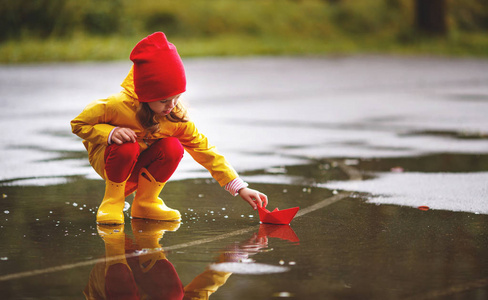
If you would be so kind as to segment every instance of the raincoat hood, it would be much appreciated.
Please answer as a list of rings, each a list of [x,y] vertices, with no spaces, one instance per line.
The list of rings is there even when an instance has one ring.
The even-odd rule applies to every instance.
[[[134,99],[138,100],[137,94],[135,92],[134,77],[133,79],[134,66],[132,66],[128,74],[124,80],[120,86],[124,88],[123,93]]]

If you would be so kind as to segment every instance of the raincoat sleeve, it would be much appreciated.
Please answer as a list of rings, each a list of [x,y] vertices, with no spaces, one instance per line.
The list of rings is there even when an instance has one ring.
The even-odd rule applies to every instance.
[[[221,154],[219,154],[215,146],[211,145],[205,135],[199,133],[194,123],[190,121],[189,122],[181,123],[180,129],[176,132],[176,136],[180,141],[187,152],[191,155],[193,159],[208,170],[216,181],[222,186],[224,186],[239,176],[234,169]]]
[[[110,120],[110,112],[106,102],[109,100],[96,100],[88,105],[76,118],[71,121],[72,132],[88,142],[95,144],[108,144],[108,138],[111,132],[116,126],[109,124]]]

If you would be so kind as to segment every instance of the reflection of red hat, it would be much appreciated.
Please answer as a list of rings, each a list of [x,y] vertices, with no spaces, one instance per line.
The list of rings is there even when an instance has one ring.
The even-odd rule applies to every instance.
[[[152,102],[165,99],[179,94],[186,91],[186,78],[183,64],[175,46],[168,41],[164,33],[160,32],[156,32],[143,39],[135,46],[130,55],[130,59],[134,62],[134,79],[135,91],[140,102]]]

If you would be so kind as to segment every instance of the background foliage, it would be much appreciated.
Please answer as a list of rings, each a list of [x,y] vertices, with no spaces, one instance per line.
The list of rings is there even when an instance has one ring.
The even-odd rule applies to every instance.
[[[126,59],[130,50],[139,39],[155,31],[164,31],[172,41],[177,41],[181,55],[296,54],[369,52],[419,53],[477,55],[487,56],[488,49],[488,0],[446,0],[448,32],[442,36],[431,36],[420,33],[415,27],[415,0],[210,0],[83,0],[1,0],[0,7],[0,55],[2,62],[58,60],[109,59]]]

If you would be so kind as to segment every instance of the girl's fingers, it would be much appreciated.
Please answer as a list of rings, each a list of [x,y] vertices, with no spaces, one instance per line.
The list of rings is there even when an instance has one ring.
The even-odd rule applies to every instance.
[[[117,130],[117,131],[114,135],[114,136],[113,140],[118,139],[119,141],[120,142],[115,142],[119,144],[126,142],[136,142],[137,138],[137,137],[136,133],[132,130],[128,128],[121,128]]]
[[[119,145],[123,143],[123,141],[122,141],[114,135],[112,138],[112,141],[116,143],[116,144],[120,144]]]
[[[129,132],[125,132],[125,141],[130,142],[135,142],[135,140],[133,134],[135,134],[131,131],[127,131]]]
[[[120,132],[120,139],[124,142],[129,141],[130,139],[130,137],[124,132]]]
[[[261,194],[261,195],[263,198],[264,207],[268,206],[268,196],[264,195],[266,194]]]
[[[259,203],[259,207],[265,207],[263,200],[261,198],[257,198],[259,199],[258,202]]]
[[[129,129],[128,128],[129,140],[127,141],[136,142],[137,135],[136,134],[133,130]]]
[[[261,200],[262,198],[263,207],[266,207],[268,203],[268,200],[266,195],[264,194],[260,194]]]
[[[257,206],[262,207],[266,207],[268,202],[267,200],[267,196],[261,193],[257,192],[256,195],[251,197],[253,201],[254,202],[255,202]]]
[[[258,192],[257,195],[256,193],[253,197],[252,195],[252,198],[255,202],[257,206],[262,207],[262,203],[263,204],[259,194]]]
[[[254,197],[252,196],[250,196],[250,200],[249,198],[248,202],[252,207],[255,211],[257,209],[258,205],[256,202]]]
[[[242,199],[249,203],[255,211],[258,207],[266,207],[268,203],[268,200],[266,195],[258,191],[246,188],[247,189],[244,189],[239,192]]]
[[[257,208],[256,204],[251,198],[250,200],[246,200],[255,211]]]
[[[126,140],[127,141],[135,142],[134,141],[134,137],[135,133],[130,129],[125,129],[124,132]]]

